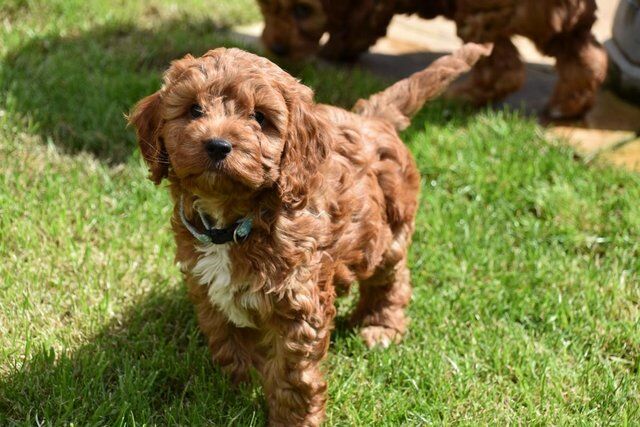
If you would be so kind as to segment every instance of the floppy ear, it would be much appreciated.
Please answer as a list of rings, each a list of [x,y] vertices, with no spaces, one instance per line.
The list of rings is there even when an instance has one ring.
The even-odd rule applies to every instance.
[[[169,163],[167,154],[160,134],[161,126],[160,107],[161,101],[160,92],[156,92],[138,102],[128,117],[128,121],[136,128],[138,143],[143,157],[148,166],[150,173],[149,177],[156,185],[160,183],[162,179],[168,176],[168,169]]]
[[[280,163],[280,173],[277,184],[280,198],[284,204],[295,209],[305,207],[309,189],[318,170],[319,165],[326,159],[329,147],[326,126],[314,115],[311,91],[305,87],[309,92],[309,96],[296,96],[290,103],[290,111],[289,126],[286,137],[284,149]]]

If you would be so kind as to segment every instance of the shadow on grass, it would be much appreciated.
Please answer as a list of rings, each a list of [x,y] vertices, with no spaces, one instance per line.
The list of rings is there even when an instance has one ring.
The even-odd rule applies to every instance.
[[[54,425],[114,425],[142,423],[153,425],[203,425],[264,425],[266,408],[258,377],[255,371],[252,383],[234,388],[223,373],[211,362],[209,351],[197,326],[193,307],[186,297],[186,291],[181,288],[153,292],[119,316],[81,347],[58,354],[51,348],[43,348],[33,351],[23,366],[13,368],[11,373],[0,380],[0,425],[50,423]],[[353,332],[347,325],[346,317],[337,317],[332,342],[347,339]]]
[[[89,151],[102,160],[120,162],[128,158],[136,149],[133,132],[127,128],[124,116],[138,99],[160,88],[161,75],[171,61],[188,53],[201,54],[214,47],[234,45],[229,31],[208,20],[197,22],[186,19],[164,22],[151,30],[130,26],[110,26],[95,28],[90,31],[65,37],[54,36],[37,39],[8,54],[4,65],[0,67],[0,93],[7,93],[1,104],[8,111],[15,111],[26,117],[45,141],[54,143],[65,152]]]
[[[57,425],[76,423],[83,425],[114,425],[123,423],[174,424],[202,425],[205,421],[217,425],[237,424],[242,425],[261,424],[264,417],[263,401],[255,380],[253,385],[233,388],[222,373],[210,363],[209,352],[197,328],[192,306],[186,298],[184,288],[148,295],[143,302],[134,305],[121,317],[113,321],[86,344],[76,350],[56,355],[53,350],[45,348],[32,352],[35,356],[0,382],[0,419],[2,425],[17,423],[33,424],[45,421]]]

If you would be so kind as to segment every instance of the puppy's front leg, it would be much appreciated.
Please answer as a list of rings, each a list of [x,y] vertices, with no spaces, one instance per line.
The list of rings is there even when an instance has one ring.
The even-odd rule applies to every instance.
[[[274,314],[271,331],[265,337],[270,350],[263,368],[263,377],[265,392],[269,407],[269,425],[274,426],[318,426],[325,416],[326,384],[319,366],[327,352],[330,335],[330,328],[335,311],[333,307],[333,297],[321,298],[314,292],[304,291],[300,293],[296,292],[279,303],[285,305]]]
[[[254,350],[254,346],[258,339],[255,331],[245,328],[239,328],[230,323],[228,319],[211,304],[207,296],[206,288],[187,277],[187,282],[189,290],[189,296],[195,307],[200,329],[207,339],[213,362],[221,367],[235,385],[249,380],[249,371],[252,365],[259,365],[258,355]]]

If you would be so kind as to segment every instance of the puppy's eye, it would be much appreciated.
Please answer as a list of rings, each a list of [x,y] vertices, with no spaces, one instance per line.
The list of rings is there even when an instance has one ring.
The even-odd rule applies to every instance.
[[[313,11],[313,8],[307,4],[301,3],[297,3],[293,8],[293,14],[295,18],[299,20],[303,20],[308,18],[312,15]]]
[[[201,106],[197,104],[194,104],[190,107],[189,112],[192,118],[196,119],[201,117],[205,114]]]
[[[259,111],[255,111],[251,116],[261,127],[264,125],[266,119],[264,114],[263,113]]]

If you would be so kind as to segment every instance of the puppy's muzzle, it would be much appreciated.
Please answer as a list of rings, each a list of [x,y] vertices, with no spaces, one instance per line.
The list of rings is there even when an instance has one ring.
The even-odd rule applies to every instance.
[[[210,139],[205,141],[205,149],[212,160],[216,161],[220,161],[227,157],[227,155],[231,152],[232,148],[231,143],[224,139],[216,138],[214,139]]]

